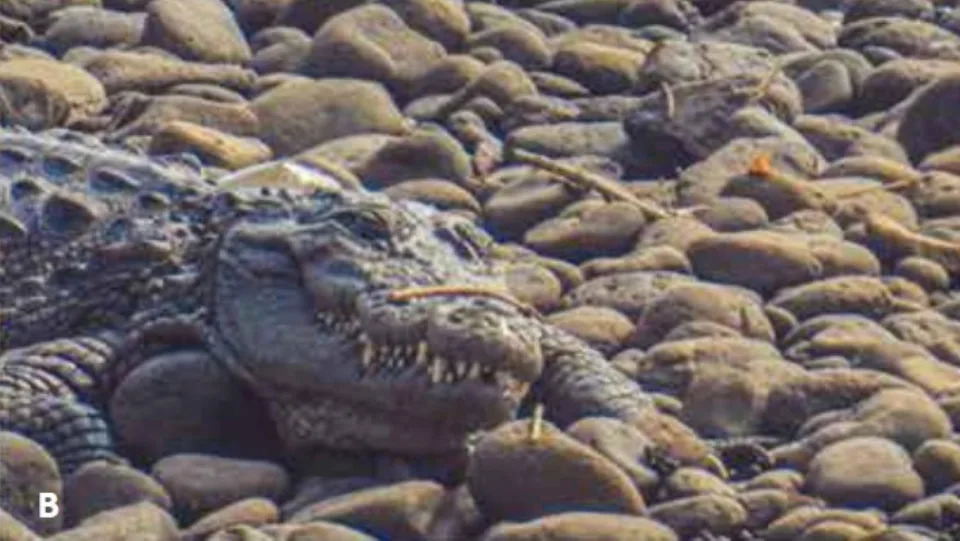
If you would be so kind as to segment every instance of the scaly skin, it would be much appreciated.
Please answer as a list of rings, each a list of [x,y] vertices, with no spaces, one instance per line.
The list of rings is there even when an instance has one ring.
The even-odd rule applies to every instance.
[[[134,359],[150,360],[137,340],[148,326],[173,318],[198,328],[210,352],[268,404],[283,442],[292,452],[315,447],[420,455],[461,450],[468,435],[512,419],[525,396],[545,403],[547,416],[562,426],[586,415],[615,416],[639,425],[671,456],[685,462],[703,460],[708,449],[686,425],[658,412],[639,386],[612,368],[600,354],[509,300],[503,279],[492,264],[487,234],[469,222],[415,203],[398,203],[374,193],[306,194],[219,192],[196,172],[176,162],[161,162],[109,149],[89,141],[63,142],[72,135],[37,136],[19,132],[0,132],[0,157],[19,153],[33,156],[0,166],[0,194],[11,233],[0,238],[4,286],[0,290],[4,333],[0,363],[0,428],[26,433],[50,448],[67,471],[89,460],[113,456],[111,436],[99,410]],[[42,166],[65,154],[74,158],[67,174],[55,174]],[[30,177],[44,186],[27,200],[19,186]],[[122,186],[132,174],[136,182],[120,190],[103,190],[104,178]]]

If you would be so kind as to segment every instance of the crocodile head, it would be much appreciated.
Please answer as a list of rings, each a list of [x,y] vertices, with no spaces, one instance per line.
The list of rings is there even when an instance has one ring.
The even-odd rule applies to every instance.
[[[233,367],[270,405],[282,437],[291,448],[321,447],[415,454],[445,452],[461,447],[468,433],[504,422],[513,416],[530,383],[538,377],[543,366],[537,325],[524,310],[501,296],[476,294],[483,290],[504,286],[485,258],[485,234],[472,224],[414,203],[394,202],[374,193],[338,194],[318,209],[294,217],[248,221],[234,225],[224,236],[216,258],[210,312],[215,336]]]

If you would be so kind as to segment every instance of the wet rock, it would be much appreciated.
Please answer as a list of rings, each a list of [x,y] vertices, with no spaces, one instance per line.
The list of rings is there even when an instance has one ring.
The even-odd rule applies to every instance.
[[[904,505],[923,496],[924,492],[923,480],[912,468],[909,455],[899,445],[882,438],[865,437],[850,439],[833,444],[817,454],[811,463],[806,478],[806,490],[836,505],[877,507],[889,511],[898,509]]]
[[[541,311],[549,311],[556,308],[563,292],[563,287],[556,275],[542,265],[530,262],[520,262],[508,265],[505,270],[507,286],[514,296],[519,300],[533,306]]]
[[[653,442],[638,428],[616,419],[603,417],[586,417],[567,427],[567,434],[598,452],[613,462],[628,475],[638,490],[646,497],[653,497],[660,482],[660,476],[649,464],[649,454],[653,449]]]
[[[473,34],[466,40],[466,46],[471,49],[483,47],[493,47],[499,51],[504,59],[514,62],[521,66],[531,69],[544,68],[551,64],[553,55],[546,41],[546,37],[539,31],[533,32],[527,27],[519,25],[499,25]]]
[[[484,68],[484,64],[471,56],[458,54],[447,55],[447,56],[432,64],[430,68],[413,84],[411,95],[422,96],[453,93],[465,86],[482,72]]]
[[[923,477],[928,493],[938,492],[960,481],[960,445],[951,440],[941,439],[932,439],[925,442],[916,449],[913,454],[913,465],[916,471]]]
[[[604,306],[614,309],[632,318],[639,317],[647,305],[663,292],[676,285],[695,282],[693,277],[668,271],[640,271],[620,274],[613,274],[592,279],[575,288],[564,296],[564,306],[571,307],[589,305]]]
[[[644,228],[636,245],[635,251],[645,250],[656,247],[669,247],[685,254],[693,244],[707,238],[714,237],[715,233],[711,228],[700,221],[690,216],[681,215],[657,220]]]
[[[186,517],[197,517],[241,500],[254,497],[262,497],[278,502],[289,490],[288,474],[281,468],[270,462],[222,458],[211,455],[191,454],[179,454],[165,457],[153,465],[151,473],[169,492],[179,515]]]
[[[269,145],[278,156],[292,154],[323,142],[346,136],[364,133],[375,133],[398,135],[408,132],[408,128],[404,118],[394,104],[390,96],[381,86],[374,83],[344,79],[327,79],[315,81],[292,80],[260,95],[252,103],[252,109],[260,120],[260,138]]]
[[[506,139],[507,153],[515,147],[547,155],[562,157],[590,155],[604,157],[617,161],[627,172],[631,174],[645,167],[646,157],[635,154],[620,122],[556,122],[558,123],[527,126],[512,131]]]
[[[646,305],[637,325],[631,344],[643,348],[648,348],[658,343],[675,328],[684,323],[695,321],[709,321],[721,324],[737,331],[745,337],[773,342],[775,337],[773,330],[760,305],[760,299],[741,291],[712,284],[693,283],[678,285],[669,289]]]
[[[687,205],[708,203],[721,194],[732,196],[740,195],[727,189],[731,181],[747,173],[751,165],[758,156],[767,156],[773,170],[791,178],[805,179],[816,176],[826,163],[815,148],[805,141],[786,139],[782,137],[764,137],[759,139],[743,138],[734,140],[680,173],[678,189],[680,204]],[[741,195],[758,200],[772,219],[780,218],[782,214],[798,210],[798,206],[809,208],[809,202],[793,203],[789,206],[771,201],[771,197],[757,197],[759,192],[755,190]]]
[[[884,327],[889,330],[898,338],[907,342],[921,346],[942,360],[952,364],[956,363],[955,345],[960,338],[960,323],[932,310],[924,310],[915,312],[895,314],[885,318],[882,322]],[[949,346],[952,341],[954,346]]]
[[[538,27],[543,33],[549,37],[554,36],[577,29],[577,24],[573,21],[561,15],[550,13],[534,8],[522,8],[516,12],[518,16]]]
[[[842,509],[826,509],[819,506],[809,505],[795,508],[769,525],[762,533],[763,537],[772,541],[786,541],[800,538],[810,532],[813,539],[823,539],[817,535],[824,536],[828,539],[836,539],[861,538],[870,533],[879,533],[886,528],[883,515],[876,511],[857,511]]]
[[[237,525],[259,526],[277,522],[279,518],[279,511],[272,501],[261,498],[249,498],[226,506],[203,517],[184,530],[181,534],[181,541],[201,541],[218,531]]]
[[[874,111],[881,111],[891,107],[907,98],[913,91],[941,77],[959,71],[956,62],[944,60],[909,58],[891,60],[882,64],[871,71],[864,80],[861,98],[858,102],[858,110],[867,112]]]
[[[762,77],[768,75],[773,68],[773,57],[765,51],[756,47],[718,41],[694,42],[676,39],[660,41],[656,49],[649,54],[641,70],[636,90],[640,93],[656,91],[662,82],[671,85],[701,81],[710,78],[732,76],[748,73]]]
[[[37,535],[21,522],[0,507],[0,538],[4,541],[40,541],[42,538]]]
[[[955,60],[960,57],[960,37],[947,30],[927,22],[895,17],[875,17],[844,25],[838,36],[838,42],[841,46],[863,51],[871,47],[887,48],[905,57]]]
[[[816,504],[818,500],[807,496],[801,495],[796,492],[772,488],[765,489],[747,489],[739,493],[736,497],[747,513],[746,527],[751,530],[758,531],[762,530],[775,520],[781,517],[791,510],[802,506]]]
[[[529,520],[572,508],[586,510],[640,514],[644,508],[644,501],[628,476],[613,463],[589,447],[571,438],[546,421],[541,424],[542,432],[531,439],[531,420],[511,422],[486,435],[475,448],[468,471],[468,486],[482,514],[490,520]],[[530,476],[531,468],[535,469],[536,475]]]
[[[735,113],[746,106],[760,107],[784,122],[791,122],[802,110],[800,94],[793,81],[779,74],[771,80],[759,75],[742,74],[734,76],[680,84],[644,96],[639,107],[624,120],[625,129],[632,139],[641,146],[646,139],[661,138],[675,141],[692,156],[702,160],[740,135],[736,129],[731,129]]]
[[[877,278],[861,276],[842,276],[818,281],[794,287],[780,292],[771,302],[791,312],[801,320],[828,313],[854,313],[876,318],[889,314],[895,309],[895,303],[892,295],[882,281]]]
[[[462,186],[468,184],[472,174],[469,156],[457,140],[440,130],[435,131],[421,130],[402,138],[390,139],[350,169],[372,187],[384,187],[408,180],[433,178],[450,180]],[[343,111],[345,117],[350,111]]]
[[[251,68],[260,74],[281,73],[292,73],[296,71],[310,50],[312,42],[310,37],[298,29],[283,27],[272,27],[254,36],[253,43],[255,50],[249,64]],[[264,39],[264,43],[258,46],[256,42],[258,38]],[[261,35],[272,30],[279,31],[274,34]],[[271,36],[268,42],[266,36]],[[281,35],[280,30],[285,30]]]
[[[801,238],[813,255],[820,263],[823,269],[821,277],[831,277],[847,275],[857,275],[878,276],[881,272],[881,265],[876,256],[868,249],[857,243],[840,240],[828,235],[811,235]]]
[[[169,94],[189,96],[222,103],[241,104],[246,104],[248,100],[242,95],[236,91],[215,85],[200,83],[186,83],[173,86],[168,91]]]
[[[404,181],[389,187],[383,191],[392,198],[398,200],[408,200],[419,201],[443,210],[455,210],[464,211],[476,215],[480,214],[480,204],[470,192],[451,182],[444,180],[428,179]]]
[[[481,541],[533,541],[541,539],[547,534],[552,541],[573,541],[586,538],[595,539],[599,541],[611,541],[621,539],[632,539],[648,541],[677,541],[677,536],[670,528],[663,524],[647,518],[618,514],[574,512],[570,512],[548,516],[537,520],[519,524],[509,523],[497,525],[484,535]]]
[[[254,73],[238,66],[223,64],[210,64],[183,61],[150,53],[114,50],[99,53],[80,63],[82,67],[100,81],[110,95],[125,90],[147,92],[158,92],[176,84],[191,83],[210,83],[241,91],[250,89],[254,82]]]
[[[527,73],[518,65],[510,61],[498,60],[490,62],[482,72],[468,84],[451,96],[447,102],[443,104],[440,116],[444,116],[465,105],[472,100],[482,97],[486,97],[498,106],[502,107],[524,96],[536,95],[538,91],[536,85]]]
[[[684,395],[702,367],[709,365],[722,365],[734,367],[746,371],[753,360],[766,361],[775,361],[780,359],[779,353],[773,345],[763,341],[751,340],[740,337],[715,337],[691,338],[657,344],[644,354],[638,364],[638,369],[632,376],[643,384],[663,392],[679,396]],[[762,364],[762,367],[771,369],[771,376],[776,371],[772,368]],[[622,355],[639,350],[625,350]]]
[[[681,537],[690,538],[704,531],[708,531],[721,535],[734,533],[742,527],[747,518],[746,511],[736,499],[728,496],[712,494],[677,499],[651,507],[649,511],[650,517],[668,526]]]
[[[771,292],[795,284],[809,282],[822,274],[823,266],[808,247],[788,236],[771,232],[753,232],[727,233],[704,238],[693,243],[686,252],[698,277],[713,281],[737,285],[763,292]]]
[[[834,46],[836,39],[834,32],[828,23],[808,10],[786,4],[771,2],[749,2],[742,4],[734,4],[705,20],[703,25],[698,28],[698,36],[702,39],[708,38],[717,41],[737,43],[765,48],[775,54],[802,51],[809,51]]]
[[[665,480],[662,487],[663,492],[662,496],[664,500],[670,500],[712,494],[733,496],[737,493],[734,488],[729,485],[723,480],[715,475],[702,469],[697,468],[683,467],[672,472]]]
[[[950,430],[949,419],[933,400],[915,390],[895,389],[885,389],[846,411],[838,410],[812,417],[799,430],[799,439],[776,448],[771,452],[782,463],[802,468],[823,449],[836,442],[855,437],[868,436],[882,437],[899,444],[909,451],[915,448],[927,439],[944,437]]]
[[[432,481],[409,481],[401,483],[362,490],[318,502],[304,508],[289,518],[289,522],[308,523],[319,521],[333,522],[369,533],[379,538],[406,540],[422,539],[428,532],[445,494],[444,487]]]
[[[670,246],[652,246],[654,247],[639,249],[617,258],[595,258],[585,262],[580,267],[584,275],[588,279],[599,276],[640,271],[655,271],[659,270],[683,273],[691,273],[691,267],[690,262],[683,253]]]
[[[490,196],[484,204],[484,215],[488,225],[497,233],[509,239],[520,237],[529,228],[541,221],[549,219],[570,203],[576,200],[577,193],[564,184],[551,179],[549,175],[524,167],[503,168],[498,173],[504,185]]]
[[[638,72],[645,58],[642,53],[627,49],[586,42],[572,42],[559,49],[554,58],[553,68],[556,72],[579,82],[596,94],[614,94],[629,91],[636,85]]]
[[[147,7],[147,17],[143,33],[142,43],[162,48],[175,53],[183,59],[211,63],[245,64],[251,59],[251,51],[230,9],[220,0],[154,0]]]
[[[112,47],[129,46],[139,43],[143,32],[145,16],[137,14],[131,14],[86,6],[75,6],[56,11],[52,23],[46,29],[42,37],[58,56],[62,56],[69,49],[76,46],[90,46],[104,49]]]
[[[720,232],[731,232],[761,228],[767,225],[768,219],[766,212],[762,206],[752,199],[736,197],[721,197],[704,207],[693,212],[696,217],[714,230]]]
[[[66,527],[72,527],[84,520],[101,512],[145,501],[150,502],[168,512],[172,507],[172,501],[166,490],[154,479],[128,466],[111,464],[104,462],[93,462],[86,464],[66,478],[63,489],[64,497],[64,519]]]
[[[259,126],[256,116],[246,104],[225,103],[184,95],[168,95],[152,97],[136,93],[126,93],[114,99],[115,106],[122,112],[114,117],[109,126],[111,139],[123,139],[128,137],[154,135],[170,122],[179,121],[189,122],[237,136],[251,136],[257,133]]]
[[[599,201],[583,201],[566,208],[557,216],[541,223],[526,231],[524,238],[525,244],[540,253],[573,261],[581,261],[592,257],[616,255],[628,249],[634,242],[645,222],[644,213],[631,204],[623,202],[604,203]]]
[[[949,288],[950,280],[949,274],[943,266],[935,262],[925,258],[913,256],[904,258],[898,261],[894,270],[895,274],[908,279],[918,284],[928,292],[939,291],[944,291]]]
[[[77,527],[48,538],[57,541],[121,541],[137,538],[149,539],[157,541],[180,541],[176,523],[167,512],[149,501],[131,505],[103,512],[87,519]]]
[[[933,17],[934,13],[933,3],[927,0],[909,0],[903,1],[877,0],[856,0],[851,2],[844,15],[844,23],[848,24],[873,17],[900,17],[908,19],[928,20]]]
[[[956,526],[960,513],[960,499],[957,495],[948,493],[928,497],[906,505],[891,517],[891,522],[902,524],[910,524],[927,527],[934,531],[946,531]]]
[[[529,74],[531,78],[534,81],[540,93],[552,96],[571,99],[580,98],[590,96],[590,90],[578,82],[570,78],[553,73],[544,71],[536,71]]]
[[[42,93],[49,100],[61,101],[67,107],[59,124],[100,113],[108,105],[105,89],[97,80],[84,70],[71,65],[55,61],[33,58],[19,58],[0,62],[0,88],[5,88],[10,103],[25,107],[27,103],[40,98],[22,92],[29,89],[36,93]],[[51,115],[47,115],[47,127],[53,127],[57,123],[51,123]]]
[[[827,60],[814,65],[796,78],[797,86],[803,97],[804,111],[808,113],[828,112],[832,111],[843,110],[854,97],[857,91],[851,80],[850,74],[846,66],[839,61]]]
[[[614,310],[605,307],[581,306],[576,308],[555,312],[546,319],[549,323],[565,330],[578,337],[603,353],[609,355],[621,349],[623,342],[633,331],[634,325],[626,316]]]
[[[519,97],[502,107],[503,115],[497,119],[497,123],[501,130],[513,134],[522,128],[526,128],[547,125],[559,126],[565,124],[569,126],[576,126],[571,121],[577,118],[579,111],[571,101],[561,97],[539,94]],[[553,147],[558,141],[543,132],[538,139],[554,140]],[[531,76],[540,92],[543,92],[542,84],[534,79],[533,75],[541,72],[534,72]],[[623,142],[622,128],[619,138]],[[611,135],[617,134],[612,129]]]
[[[322,521],[315,521],[305,524],[296,524],[268,525],[258,529],[265,535],[269,535],[269,541],[301,541],[305,539],[321,539],[325,541],[376,541],[376,538],[354,529],[334,523]],[[217,538],[211,538],[206,541],[261,541],[257,538],[253,539],[242,537],[240,539],[230,538],[221,539]]]
[[[30,529],[42,535],[50,535],[61,529],[62,515],[49,518],[39,518],[39,501],[37,496],[41,491],[55,494],[58,500],[62,500],[62,482],[56,462],[40,445],[25,437],[11,432],[0,432],[0,507]]]
[[[684,404],[680,417],[689,426],[705,436],[721,438],[734,438],[757,433],[762,427],[769,394],[774,388],[801,375],[802,369],[769,353],[746,357],[734,357],[724,364],[726,355],[677,356],[672,359],[666,358],[665,344],[652,349],[648,359],[653,361],[654,367],[638,374],[637,380],[651,388],[658,388],[668,392],[679,392],[678,396]],[[697,344],[704,348],[709,347],[710,342],[730,342],[729,338],[696,338],[672,343],[676,346]],[[748,470],[755,465],[751,463],[742,465],[732,464],[730,475],[747,476],[754,473]],[[748,471],[738,471],[745,467]]]
[[[186,121],[173,121],[162,126],[152,137],[148,150],[149,154],[159,155],[189,152],[195,154],[206,163],[229,170],[235,170],[267,161],[272,158],[272,152],[265,144],[254,138],[236,136]]]
[[[828,161],[833,161],[846,157],[861,155],[874,155],[906,163],[907,155],[897,142],[859,127],[851,123],[834,118],[828,118],[810,115],[802,115],[795,120],[794,126],[809,142],[815,146]]]
[[[386,6],[374,4],[358,7],[330,18],[314,36],[310,51],[299,68],[299,73],[318,78],[344,77],[378,81],[400,92],[425,74],[431,65],[445,55],[444,47],[410,28],[398,14]]]

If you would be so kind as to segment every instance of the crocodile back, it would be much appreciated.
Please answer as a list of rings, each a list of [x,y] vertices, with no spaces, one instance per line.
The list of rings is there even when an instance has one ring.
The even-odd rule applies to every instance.
[[[64,130],[37,134],[17,129],[0,131],[0,350],[20,346],[96,327],[130,316],[169,284],[172,276],[191,272],[190,255],[206,236],[214,183],[204,177],[200,164],[179,158],[152,158],[106,145],[93,137]]]

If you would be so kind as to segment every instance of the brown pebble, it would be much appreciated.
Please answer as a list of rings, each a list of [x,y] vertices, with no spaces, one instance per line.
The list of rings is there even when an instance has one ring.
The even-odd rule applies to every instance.
[[[0,507],[30,529],[42,535],[51,535],[60,529],[63,518],[62,514],[47,518],[39,518],[39,501],[37,495],[41,492],[48,492],[54,494],[60,502],[63,498],[62,482],[57,464],[44,448],[37,443],[21,435],[10,432],[0,432]]]
[[[476,447],[468,471],[468,485],[482,514],[490,520],[530,520],[574,507],[578,509],[639,514],[644,511],[644,500],[628,476],[602,455],[560,431],[548,422],[542,422],[539,436],[531,436],[531,420],[521,420],[506,424],[487,434]]]
[[[64,502],[65,522],[67,526],[72,526],[100,512],[144,501],[148,501],[167,511],[172,510],[172,501],[170,495],[157,481],[143,473],[128,466],[111,464],[104,462],[93,462],[86,464],[66,478],[64,485]]]
[[[269,160],[272,156],[272,150],[260,141],[249,137],[239,137],[187,121],[171,121],[160,127],[151,139],[148,152],[154,155],[173,154],[183,152],[193,152],[206,163],[229,170],[236,170]]]
[[[361,490],[325,500],[305,507],[288,519],[291,523],[309,523],[319,521],[333,522],[369,533],[379,538],[396,539],[422,539],[428,532],[445,495],[445,489],[436,482],[416,480]]]
[[[197,454],[179,454],[165,457],[152,466],[152,475],[171,493],[177,513],[188,518],[194,518],[247,498],[262,497],[278,501],[289,491],[289,479],[287,473],[277,465],[264,461],[244,460]]]

